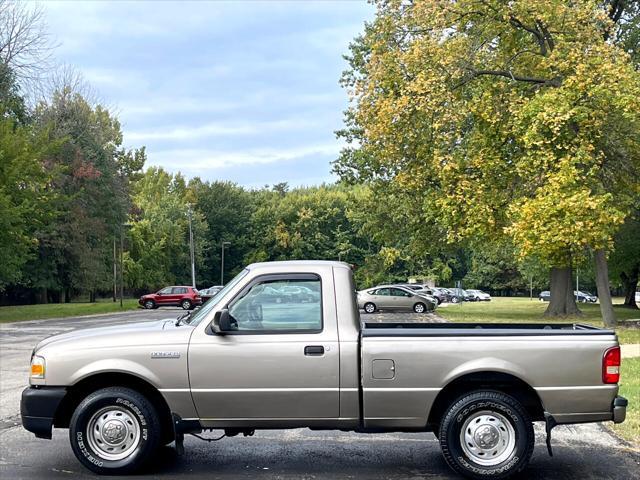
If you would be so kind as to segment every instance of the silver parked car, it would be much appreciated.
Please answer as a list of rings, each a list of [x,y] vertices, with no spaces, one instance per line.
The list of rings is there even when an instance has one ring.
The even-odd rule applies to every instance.
[[[437,302],[434,297],[419,294],[409,288],[402,286],[386,285],[382,285],[358,292],[358,307],[368,313],[372,313],[380,309],[387,310],[403,310],[407,309],[412,310],[417,313],[423,313],[435,310]]]
[[[480,290],[472,289],[467,289],[466,291],[469,295],[471,297],[476,301],[489,301],[491,300],[491,296],[487,293]]]

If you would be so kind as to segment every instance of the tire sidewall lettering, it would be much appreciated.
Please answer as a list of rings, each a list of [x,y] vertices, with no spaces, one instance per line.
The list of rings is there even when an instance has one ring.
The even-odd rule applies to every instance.
[[[146,427],[147,423],[146,418],[138,407],[133,403],[127,399],[117,398],[116,400],[116,404],[120,404],[125,406],[129,408],[133,413],[135,413],[139,420],[142,427],[145,427]],[[143,428],[144,431],[147,428]]]
[[[131,473],[149,460],[150,453],[157,447],[159,431],[160,432],[157,415],[151,403],[137,391],[131,390],[129,394],[127,387],[106,387],[105,389],[99,390],[88,396],[81,402],[73,416],[69,429],[71,444],[76,456],[85,467],[99,474],[112,474]],[[96,412],[105,407],[118,407],[127,410],[134,418],[140,430],[140,438],[136,447],[128,456],[117,460],[102,459],[91,447],[87,439],[87,429],[89,420]]]
[[[483,402],[476,402],[472,404],[467,406],[456,416],[456,421],[461,424],[469,415],[475,411],[488,409],[489,410],[496,410],[503,413],[511,419],[514,424],[517,424],[519,421],[519,416],[508,407],[500,403],[489,401]]]

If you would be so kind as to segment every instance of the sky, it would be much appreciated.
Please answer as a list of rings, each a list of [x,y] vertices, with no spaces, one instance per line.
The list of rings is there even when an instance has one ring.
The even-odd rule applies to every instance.
[[[105,2],[42,2],[50,32],[59,45],[54,54],[57,62],[72,65],[86,79],[101,101],[116,113],[121,123],[126,148],[147,146],[148,165],[160,166],[174,173],[179,171],[189,178],[198,176],[206,180],[230,180],[251,188],[287,181],[291,186],[310,185],[334,181],[330,164],[338,155],[341,145],[334,132],[342,127],[342,112],[348,104],[347,92],[339,86],[340,75],[347,65],[341,55],[348,53],[348,43],[363,30],[364,22],[373,19],[374,7],[363,1],[253,1],[217,2]]]

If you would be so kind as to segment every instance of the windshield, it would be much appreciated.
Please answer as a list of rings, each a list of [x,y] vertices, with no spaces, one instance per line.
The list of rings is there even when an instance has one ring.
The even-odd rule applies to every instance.
[[[249,271],[248,269],[244,269],[226,285],[213,297],[208,300],[202,307],[193,313],[187,321],[188,324],[195,326],[212,311],[229,290],[230,290],[243,278],[247,275]]]

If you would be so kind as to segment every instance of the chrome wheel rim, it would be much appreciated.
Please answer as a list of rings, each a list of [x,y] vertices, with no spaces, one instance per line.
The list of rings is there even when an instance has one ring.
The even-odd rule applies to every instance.
[[[417,313],[423,313],[425,309],[423,305],[421,304],[417,304],[416,306],[415,304],[414,311]]]
[[[182,304],[182,308],[185,310],[189,309],[191,305],[190,302],[186,301],[185,300]]]
[[[516,447],[516,438],[514,426],[502,414],[491,411],[481,411],[473,414],[466,420],[460,433],[460,442],[465,455],[475,463],[484,466],[495,466],[507,460],[513,453]]]
[[[138,420],[128,411],[119,407],[110,406],[100,410],[93,415],[89,421],[87,428],[87,442],[95,454],[104,460],[115,461],[123,459],[132,454],[138,447],[141,437],[141,429]]]
[[[149,301],[148,300],[145,304],[145,306],[147,309],[151,309],[153,306],[153,302]]]
[[[368,313],[372,313],[375,309],[375,307],[371,304],[367,304],[365,307],[365,311]]]

